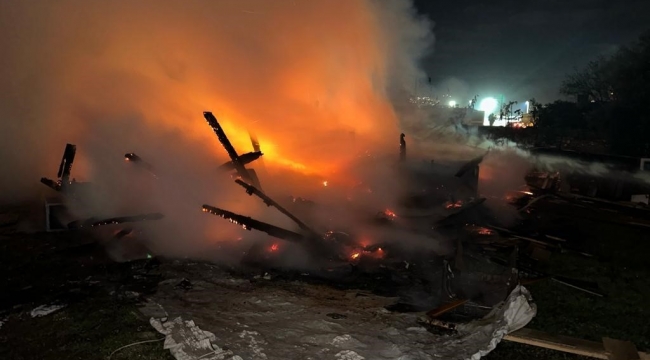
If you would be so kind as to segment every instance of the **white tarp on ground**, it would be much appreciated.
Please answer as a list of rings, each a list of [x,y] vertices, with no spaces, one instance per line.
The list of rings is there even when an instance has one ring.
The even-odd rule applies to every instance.
[[[458,334],[451,339],[440,339],[436,341],[437,355],[450,359],[455,358],[455,354],[463,354],[464,359],[477,360],[491,352],[503,338],[507,334],[520,329],[527,325],[536,314],[536,307],[528,290],[522,286],[517,286],[504,302],[494,307],[491,312],[482,319],[463,324],[456,327]],[[466,351],[470,349],[474,352],[468,355]]]
[[[54,304],[52,305],[42,305],[35,308],[30,313],[32,317],[41,317],[46,316],[61,309],[65,307],[65,305],[58,305]]]
[[[484,319],[460,327],[457,336],[436,336],[417,324],[420,313],[392,313],[383,308],[395,300],[358,291],[333,289],[325,286],[311,285],[299,282],[260,281],[254,283],[201,269],[203,280],[192,280],[192,288],[184,290],[174,286],[181,278],[160,283],[158,292],[149,299],[163,308],[170,321],[159,321],[160,311],[150,313],[158,306],[148,306],[142,310],[145,315],[153,317],[156,328],[169,337],[165,344],[179,360],[210,359],[234,359],[238,356],[245,360],[270,359],[330,359],[334,360],[389,359],[476,359],[492,350],[505,334],[520,328],[527,324],[535,314],[535,306],[529,302],[530,296],[524,287],[517,287],[505,302]],[[181,349],[185,357],[177,357],[182,352],[174,349]]]
[[[195,360],[199,359],[212,360],[243,360],[238,356],[233,356],[232,351],[227,351],[214,344],[216,340],[215,335],[209,332],[201,330],[192,320],[188,321],[178,317],[170,321],[161,321],[153,318],[149,321],[155,329],[166,336],[164,344],[164,349],[168,349],[177,360]]]

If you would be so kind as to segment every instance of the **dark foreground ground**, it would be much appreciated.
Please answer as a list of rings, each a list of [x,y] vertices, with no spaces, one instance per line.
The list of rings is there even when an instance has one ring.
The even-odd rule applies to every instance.
[[[162,335],[156,332],[136,307],[143,297],[155,291],[156,284],[164,279],[165,274],[158,271],[158,260],[143,260],[126,263],[115,263],[108,259],[103,248],[87,233],[28,233],[17,231],[10,218],[5,217],[0,228],[0,323],[0,359],[173,359],[162,346]],[[556,253],[551,256],[548,273],[597,282],[606,297],[596,297],[551,281],[542,281],[528,286],[538,306],[538,315],[527,327],[547,332],[598,341],[605,336],[634,342],[639,350],[650,351],[650,260],[650,228],[632,224],[629,217],[622,218],[616,210],[595,210],[587,204],[576,205],[547,203],[540,205],[535,217],[541,225],[569,238],[576,247],[595,256],[587,257],[574,253]],[[571,359],[577,356],[505,342],[489,355],[486,359]],[[47,316],[34,318],[29,313],[37,306],[59,302],[67,307]],[[140,341],[147,342],[114,352],[123,346]],[[4,213],[21,213],[21,208],[5,209]]]

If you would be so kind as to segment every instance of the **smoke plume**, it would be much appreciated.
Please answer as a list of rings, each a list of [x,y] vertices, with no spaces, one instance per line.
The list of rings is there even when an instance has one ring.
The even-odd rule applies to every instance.
[[[0,184],[2,201],[22,199],[32,193],[41,176],[53,177],[65,143],[77,144],[77,156],[72,173],[80,181],[92,181],[98,191],[84,210],[95,213],[161,211],[167,216],[151,231],[167,251],[186,251],[196,242],[230,236],[227,224],[201,214],[200,205],[205,202],[251,215],[259,213],[259,200],[246,196],[227,176],[219,175],[216,168],[228,158],[201,115],[205,109],[214,112],[239,153],[252,151],[248,131],[253,131],[260,140],[268,177],[262,181],[277,190],[290,188],[279,174],[298,173],[292,189],[307,192],[329,178],[334,184],[338,175],[344,181],[343,170],[362,153],[393,152],[401,125],[392,104],[416,76],[421,76],[416,63],[432,43],[431,24],[417,16],[409,1],[294,1],[290,0],[184,1],[91,2],[70,0],[54,1],[0,2],[0,80],[4,89],[0,102],[3,174]],[[126,167],[122,155],[133,151],[154,166],[158,179]],[[284,220],[267,213],[264,219],[282,226]]]

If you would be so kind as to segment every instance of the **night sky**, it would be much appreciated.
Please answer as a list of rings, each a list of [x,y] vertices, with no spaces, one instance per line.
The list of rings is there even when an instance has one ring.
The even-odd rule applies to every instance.
[[[557,0],[523,1],[501,0],[486,1],[466,0],[444,1],[414,0],[419,13],[428,17],[434,22],[435,45],[431,54],[425,58],[422,65],[438,89],[449,89],[450,95],[464,101],[476,94],[483,96],[505,96],[506,100],[517,100],[521,102],[533,97],[542,102],[549,102],[562,97],[557,90],[565,75],[582,66],[601,55],[611,54],[621,45],[626,45],[638,38],[641,33],[650,29],[650,0],[624,0],[620,1],[584,0]]]

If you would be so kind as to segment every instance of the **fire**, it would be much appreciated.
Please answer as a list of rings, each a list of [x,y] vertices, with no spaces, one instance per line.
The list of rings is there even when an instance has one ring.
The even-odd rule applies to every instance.
[[[326,187],[328,186],[328,181],[326,180],[322,182],[323,186]]]
[[[50,112],[53,122],[83,104],[103,119],[92,123],[81,120],[72,126],[80,136],[105,127],[100,121],[113,122],[135,113],[143,115],[132,126],[139,130],[145,129],[154,135],[178,132],[178,148],[188,144],[199,144],[221,163],[227,159],[223,149],[205,124],[200,112],[212,110],[239,154],[253,150],[248,131],[254,131],[259,140],[265,166],[287,169],[310,175],[329,174],[358,158],[349,145],[362,149],[382,149],[384,144],[393,144],[398,134],[396,115],[386,91],[392,75],[390,65],[407,60],[399,40],[420,40],[421,32],[384,25],[384,16],[389,13],[416,28],[419,24],[410,16],[410,7],[379,5],[372,1],[294,1],[272,2],[243,0],[239,2],[215,1],[197,1],[186,7],[171,1],[158,4],[154,10],[138,2],[121,2],[110,6],[87,2],[67,2],[51,9],[47,2],[24,11],[17,11],[28,28],[42,26],[33,42],[36,53],[57,49],[55,59],[42,67],[44,80],[54,87],[63,82],[71,85],[46,103],[57,104]],[[85,43],[97,46],[89,51]],[[36,18],[21,14],[37,14]],[[19,56],[11,55],[10,62]]]
[[[360,253],[358,252],[353,253],[350,257],[353,260],[355,260],[359,258],[360,257]]]
[[[492,230],[487,228],[481,227],[480,229],[479,227],[478,234],[481,235],[492,235],[493,233],[493,231]]]
[[[463,201],[461,200],[459,200],[455,202],[449,201],[447,202],[445,206],[446,209],[459,208],[463,206]]]
[[[384,212],[385,215],[391,218],[396,218],[397,216],[394,212],[388,209],[387,208]]]
[[[278,244],[273,244],[272,246],[271,244],[270,251],[273,252],[274,252],[278,250],[279,246]]]

